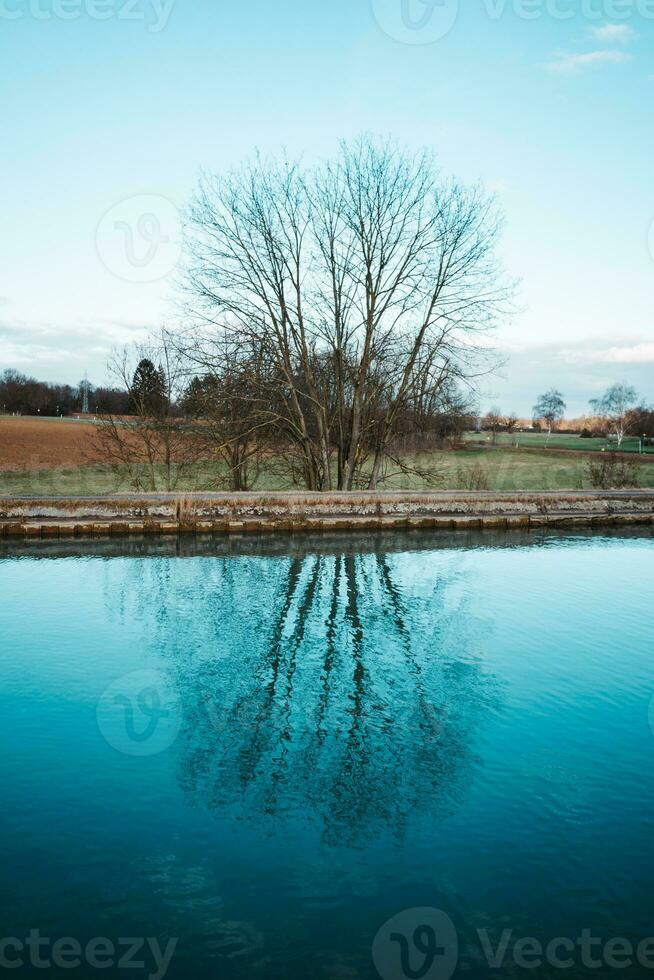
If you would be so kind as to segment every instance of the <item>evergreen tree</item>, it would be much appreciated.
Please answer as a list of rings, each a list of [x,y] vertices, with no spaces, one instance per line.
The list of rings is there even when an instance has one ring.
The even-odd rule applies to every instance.
[[[161,368],[157,369],[152,361],[144,357],[139,363],[134,373],[131,389],[131,395],[133,410],[136,414],[160,415],[165,407],[167,399],[166,386],[164,373]]]

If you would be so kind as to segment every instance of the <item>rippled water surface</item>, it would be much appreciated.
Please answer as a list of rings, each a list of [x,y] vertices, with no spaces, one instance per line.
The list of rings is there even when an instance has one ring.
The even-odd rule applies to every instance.
[[[178,940],[166,976],[173,978],[362,978],[534,976],[514,962],[513,943],[521,937],[577,939],[585,928],[603,940],[626,936],[635,944],[653,934],[654,746],[649,704],[654,693],[653,598],[654,539],[649,534],[626,537],[390,537],[363,539],[248,539],[241,545],[160,545],[161,552],[3,552],[0,558],[0,664],[2,935],[25,938],[33,928],[52,940],[137,937]],[[479,929],[496,948],[504,929],[512,933],[501,969],[490,973]],[[152,957],[141,970],[68,969],[67,976],[155,975]],[[535,975],[599,975],[576,952],[573,972],[541,966]],[[620,975],[652,975],[641,963]]]

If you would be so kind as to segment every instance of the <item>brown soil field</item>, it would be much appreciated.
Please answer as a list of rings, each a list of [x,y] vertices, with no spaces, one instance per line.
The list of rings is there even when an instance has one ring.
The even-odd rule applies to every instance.
[[[17,418],[0,416],[0,472],[14,472],[53,469],[61,467],[90,465],[99,460],[95,445],[96,428],[93,424],[64,420],[48,420],[23,417]]]

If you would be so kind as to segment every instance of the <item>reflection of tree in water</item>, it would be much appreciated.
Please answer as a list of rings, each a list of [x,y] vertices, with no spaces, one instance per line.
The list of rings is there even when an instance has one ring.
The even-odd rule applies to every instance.
[[[153,638],[167,654],[184,707],[181,782],[189,797],[206,808],[230,808],[240,816],[319,820],[327,839],[355,841],[383,826],[401,835],[412,810],[448,814],[464,792],[471,762],[471,737],[478,715],[494,701],[495,685],[473,650],[480,627],[465,612],[466,602],[455,598],[463,576],[452,553],[439,559],[427,588],[425,570],[431,563],[426,555],[340,554],[271,559],[231,558],[185,563],[172,574],[169,562],[146,563],[139,590],[140,613],[155,621]],[[187,610],[189,618],[182,642],[179,630]],[[170,629],[177,627],[179,639],[171,641]]]

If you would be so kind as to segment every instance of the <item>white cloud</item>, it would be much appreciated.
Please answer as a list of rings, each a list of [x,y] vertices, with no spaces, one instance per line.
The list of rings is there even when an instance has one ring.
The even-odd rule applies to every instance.
[[[524,344],[501,344],[501,353],[510,354],[508,362],[501,372],[488,379],[483,392],[483,406],[486,411],[494,404],[499,404],[505,410],[516,410],[521,416],[528,417],[539,393],[555,387],[562,391],[568,406],[568,418],[578,417],[588,412],[588,400],[602,394],[611,384],[624,379],[639,391],[644,403],[654,402],[653,376],[654,346],[652,331],[629,334],[620,338],[620,346],[615,345],[615,337],[605,336],[588,338],[563,349],[557,344],[536,344],[525,340]],[[570,323],[570,337],[575,335],[575,324]]]
[[[96,379],[106,377],[107,365],[113,349],[144,341],[148,329],[143,325],[114,320],[102,322],[80,322],[64,325],[47,322],[9,322],[0,319],[0,369],[14,368],[46,380],[74,383],[88,369]]]
[[[644,342],[629,346],[617,347],[617,346],[595,350],[587,348],[562,350],[559,354],[561,358],[569,363],[589,362],[594,363],[631,364],[654,364],[654,343]]]
[[[631,55],[624,52],[607,50],[597,50],[581,54],[563,53],[555,56],[548,66],[551,71],[561,74],[571,74],[607,64],[623,63],[631,60]]]
[[[611,43],[625,44],[635,39],[638,35],[629,25],[621,24],[607,24],[602,26],[591,28],[590,32],[595,39],[602,43],[613,44]]]

